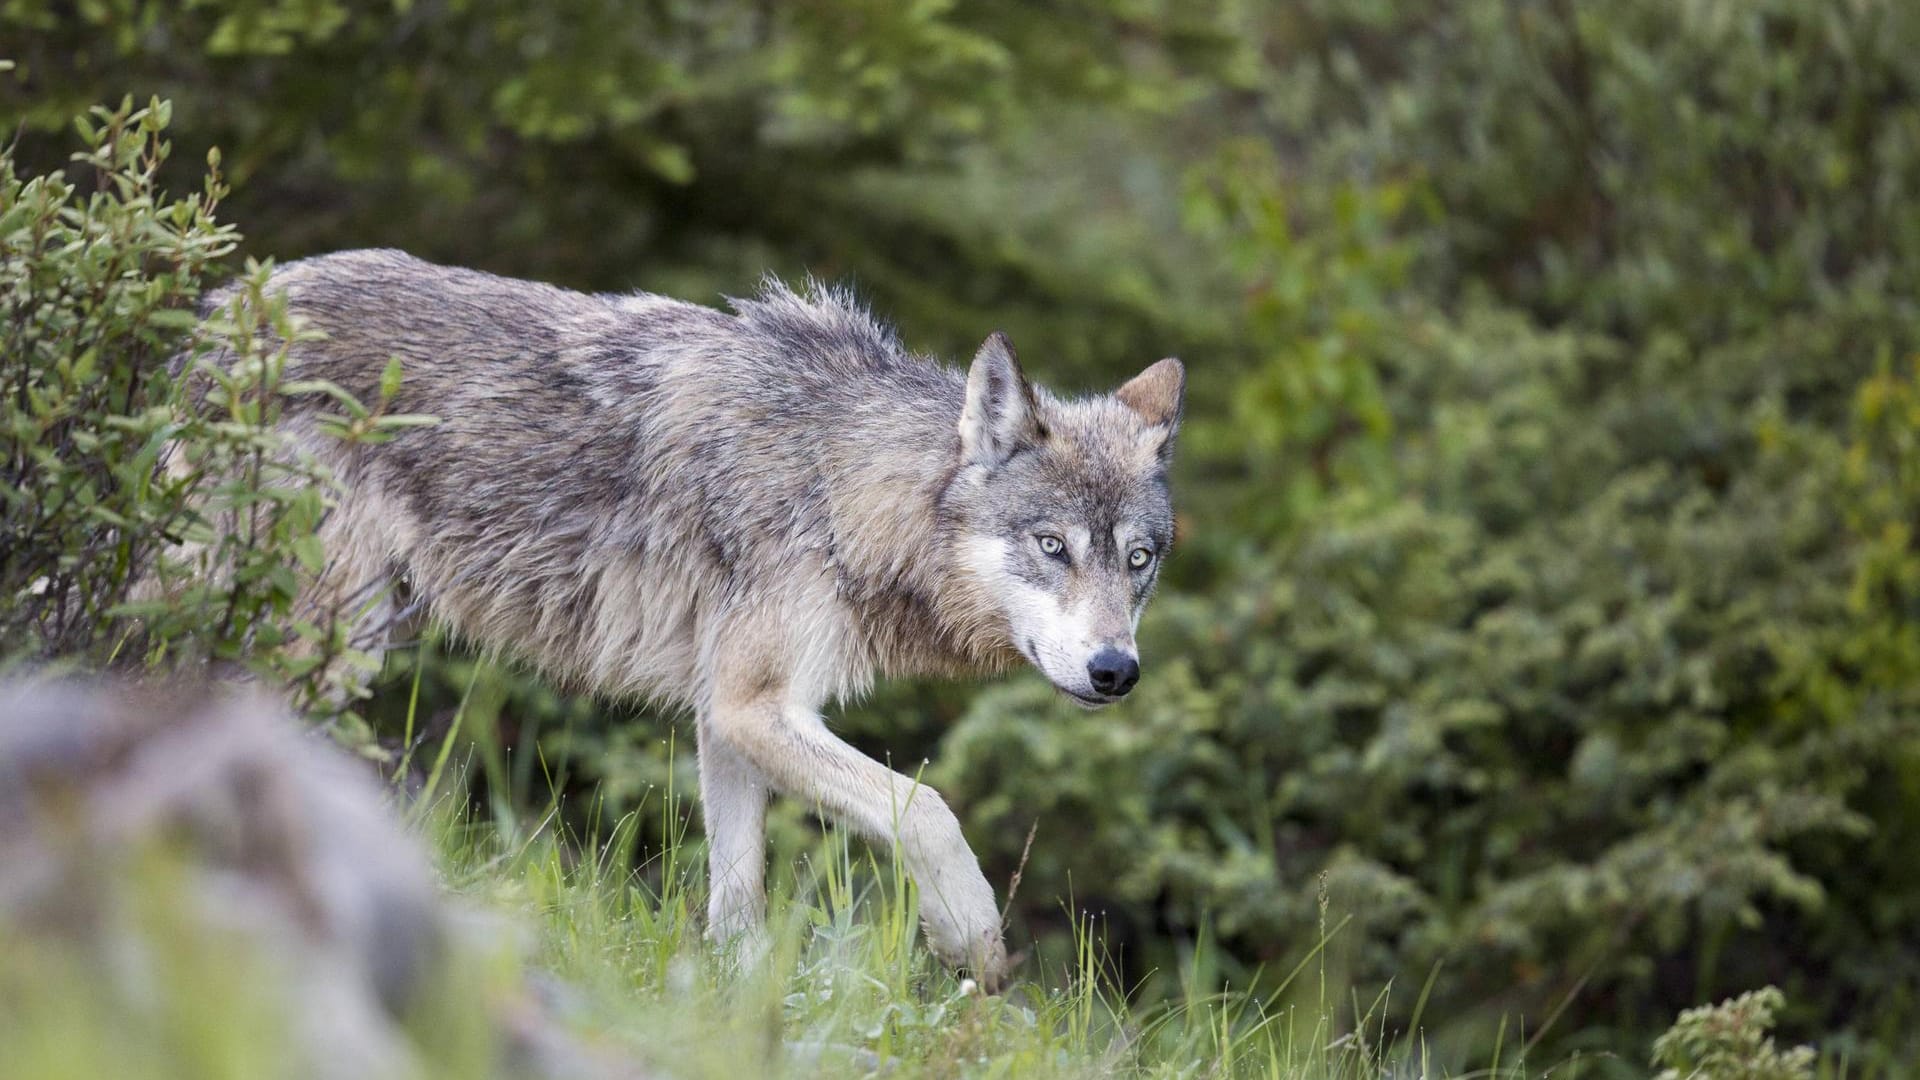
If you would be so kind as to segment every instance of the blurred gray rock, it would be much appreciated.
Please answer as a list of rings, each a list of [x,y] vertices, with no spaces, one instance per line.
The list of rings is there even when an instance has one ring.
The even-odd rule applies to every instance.
[[[286,1074],[328,1080],[411,1076],[422,1070],[419,1018],[433,1016],[425,998],[460,970],[461,953],[476,931],[439,895],[427,850],[392,817],[373,775],[336,749],[306,733],[262,695],[187,688],[40,682],[0,686],[0,938],[57,942],[117,1009],[155,1011],[167,987],[151,919],[141,918],[140,888],[152,889],[156,859],[166,866],[167,905],[207,932],[191,939],[219,941],[266,981],[259,992],[285,1003]],[[510,990],[486,1002],[499,1069],[542,1078],[639,1075],[578,1043],[549,1019],[532,993]]]

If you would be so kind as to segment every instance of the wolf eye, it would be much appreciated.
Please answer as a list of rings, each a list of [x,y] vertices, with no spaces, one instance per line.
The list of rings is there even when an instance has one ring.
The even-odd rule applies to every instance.
[[[1146,567],[1152,562],[1153,554],[1149,548],[1143,547],[1135,547],[1129,554],[1129,565],[1135,569],[1142,569]]]
[[[1046,535],[1041,535],[1036,538],[1041,552],[1050,557],[1059,558],[1064,554],[1065,548],[1064,542],[1058,536]]]

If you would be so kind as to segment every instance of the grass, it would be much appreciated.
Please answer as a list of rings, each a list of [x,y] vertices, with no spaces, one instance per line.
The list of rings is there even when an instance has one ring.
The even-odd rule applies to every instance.
[[[1396,1029],[1386,1019],[1396,989],[1345,986],[1325,950],[1346,925],[1322,904],[1319,939],[1265,997],[1217,988],[1209,947],[1196,942],[1171,1000],[1141,1005],[1117,978],[1097,923],[1078,916],[1063,954],[1031,956],[1008,994],[989,997],[933,962],[919,939],[915,892],[894,861],[831,829],[804,842],[780,831],[767,932],[754,942],[717,948],[703,939],[705,845],[688,827],[684,793],[671,789],[614,821],[589,812],[584,836],[568,834],[557,799],[536,815],[519,814],[531,769],[509,770],[485,723],[456,724],[443,741],[421,755],[429,771],[418,795],[394,795],[396,807],[427,840],[459,915],[456,942],[401,1026],[404,1068],[379,1075],[463,1078],[528,1074],[504,1049],[501,1030],[561,1032],[568,1052],[685,1080],[770,1076],[1259,1078],[1305,1080],[1454,1076],[1467,1079],[1644,1075],[1642,1053],[1544,1062],[1528,1058],[1540,1032],[1502,1029],[1489,1060],[1475,1069],[1447,1071],[1420,1034],[1436,970],[1401,984],[1417,988],[1410,1022]],[[79,949],[0,926],[0,1079],[365,1077],[349,1054],[304,1061],[297,1049],[324,975],[247,944],[248,920],[211,906],[180,852],[158,845],[105,866],[72,866],[70,879],[99,887],[75,901],[107,910],[108,946]],[[662,840],[638,866],[631,855],[665,823]],[[489,791],[483,811],[468,793]]]
[[[1322,911],[1321,938],[1266,998],[1216,989],[1209,947],[1196,942],[1174,1002],[1137,1008],[1094,921],[1068,910],[1073,931],[1066,954],[1030,956],[1007,994],[988,998],[932,960],[919,939],[915,891],[897,862],[832,828],[807,840],[797,830],[774,830],[768,932],[756,948],[715,949],[703,936],[706,850],[671,779],[647,801],[610,824],[597,812],[566,814],[553,795],[537,817],[518,809],[540,803],[545,762],[509,762],[488,722],[498,702],[475,700],[476,666],[446,737],[420,757],[431,764],[409,815],[432,842],[451,890],[526,934],[525,963],[564,986],[570,1024],[605,1037],[672,1076],[1077,1076],[1335,1078],[1437,1075],[1420,1040],[1397,1038],[1384,1021],[1387,990],[1365,999],[1330,976],[1324,947],[1346,924]],[[1525,1076],[1526,1056],[1509,1054],[1474,1077]],[[484,813],[465,799],[465,771],[476,771],[488,794]],[[410,757],[419,687],[417,667],[405,719]],[[1409,1030],[1416,1032],[1434,972],[1427,972]],[[631,862],[643,834],[653,842],[645,864]],[[568,835],[562,822],[585,817],[587,835]]]
[[[792,875],[777,875],[767,935],[758,947],[714,949],[702,937],[704,849],[697,836],[670,829],[663,848],[644,866],[627,863],[645,809],[616,821],[602,838],[574,841],[557,834],[557,807],[519,833],[442,803],[417,815],[435,842],[453,891],[529,933],[528,963],[568,987],[573,1023],[637,1047],[644,1061],[675,1077],[800,1075],[861,1077],[1070,1076],[1337,1078],[1436,1075],[1417,1040],[1395,1039],[1384,1023],[1385,992],[1369,1001],[1329,982],[1323,949],[1315,946],[1271,999],[1209,990],[1207,949],[1197,948],[1178,1003],[1135,1009],[1092,920],[1075,919],[1070,956],[1031,958],[1008,994],[988,998],[932,961],[918,939],[914,889],[892,863],[830,829],[812,848],[775,854],[797,866]],[[1485,1077],[1528,1075],[1523,1054],[1469,1075]],[[1323,928],[1323,941],[1339,933],[1338,922]],[[668,804],[667,821],[685,820]]]

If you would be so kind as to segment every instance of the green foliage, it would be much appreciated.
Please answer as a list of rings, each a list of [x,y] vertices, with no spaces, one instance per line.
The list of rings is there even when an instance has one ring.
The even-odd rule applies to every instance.
[[[0,586],[12,600],[0,617],[0,643],[44,657],[79,653],[103,637],[102,655],[116,647],[107,616],[150,553],[180,527],[178,501],[155,494],[159,461],[171,433],[164,364],[194,321],[189,305],[210,262],[232,250],[236,234],[211,216],[221,191],[217,173],[209,176],[204,194],[173,202],[159,196],[153,179],[168,149],[162,139],[169,108],[159,103],[144,109],[97,110],[78,124],[88,150],[77,159],[96,174],[96,190],[86,197],[61,174],[21,177],[10,153],[0,160],[0,234],[4,234],[4,349],[0,349],[0,386],[5,402],[4,526],[0,536]]]
[[[192,309],[213,262],[234,250],[239,234],[213,217],[225,189],[213,154],[202,192],[176,201],[158,187],[171,108],[161,100],[136,109],[129,100],[114,110],[98,108],[77,124],[86,148],[73,159],[93,176],[90,194],[59,172],[23,178],[10,151],[0,158],[0,310],[6,337],[0,356],[0,457],[0,657],[9,661],[133,667],[179,672],[240,666],[287,688],[295,701],[318,714],[333,711],[348,671],[369,661],[346,638],[341,612],[294,612],[301,576],[319,572],[326,558],[313,534],[333,495],[326,469],[273,430],[285,395],[325,390],[283,380],[288,345],[305,334],[262,289],[269,267],[257,264],[204,321]],[[335,432],[344,439],[375,440],[411,418],[378,415],[345,398]],[[208,359],[216,344],[227,350],[220,365]]]
[[[1326,492],[1337,483],[1367,480],[1385,465],[1377,451],[1389,428],[1388,404],[1378,376],[1381,349],[1397,324],[1395,295],[1405,284],[1415,248],[1397,232],[1422,190],[1413,181],[1288,185],[1273,150],[1256,140],[1230,143],[1216,161],[1194,170],[1187,202],[1189,224],[1232,259],[1244,281],[1247,329],[1269,352],[1233,384],[1234,394],[1212,412],[1198,412],[1185,437],[1185,449],[1223,467],[1231,463],[1242,502],[1232,510],[1248,530],[1266,534],[1319,510]]]
[[[77,5],[31,1],[0,8],[0,37],[19,66],[12,90],[0,83],[0,111],[27,120],[26,152],[47,152],[41,137],[104,95],[161,90],[197,120],[195,145],[222,145],[241,184],[230,210],[281,259],[344,246],[403,243],[421,255],[602,287],[671,281],[702,296],[750,282],[771,262],[789,271],[860,272],[878,287],[911,248],[924,285],[935,275],[956,286],[973,271],[962,264],[943,274],[948,229],[920,212],[875,216],[862,177],[953,160],[1046,101],[1132,102],[1163,110],[1205,86],[1191,77],[1239,48],[1222,16],[1231,5],[1113,0],[1062,8],[1003,2],[777,4],[683,0],[638,6],[614,0],[491,5],[359,0],[227,0],[178,6],[123,0]]]
[[[1790,983],[1800,1023],[1830,1029],[1871,1068],[1911,1056],[1913,958],[1884,946],[1911,915],[1916,716],[1911,385],[1884,368],[1920,350],[1904,215],[1839,174],[1905,191],[1920,162],[1904,132],[1920,121],[1908,15],[1889,6],[1629,4],[1603,19],[1572,6],[1483,3],[1438,8],[1296,3],[1269,10],[1259,25],[1287,59],[1262,75],[1262,144],[1217,156],[1195,172],[1196,223],[1239,254],[1250,338],[1268,352],[1197,378],[1220,380],[1185,443],[1203,574],[1150,615],[1143,645],[1152,672],[1122,721],[1071,716],[1033,683],[984,692],[941,744],[936,775],[1007,868],[1030,822],[1041,824],[1026,882],[1120,916],[1139,969],[1173,966],[1164,930],[1217,933],[1246,981],[1285,967],[1318,919],[1311,883],[1322,880],[1356,932],[1337,956],[1363,983],[1431,969],[1442,1046],[1481,1042],[1488,1028],[1467,1003],[1499,999],[1534,1019],[1576,1017],[1561,1045],[1609,1046],[1691,999],[1772,979]]]
[[[1727,481],[1665,461],[1625,461],[1645,412],[1645,385],[1614,346],[1483,314],[1399,357],[1394,383],[1424,386],[1445,407],[1398,419],[1400,491],[1335,500],[1277,556],[1214,595],[1168,597],[1144,646],[1157,668],[1124,722],[1072,716],[1034,684],[986,692],[944,742],[935,783],[955,792],[1004,865],[1032,819],[1042,827],[1028,881],[1075,881],[1080,901],[1212,930],[1248,964],[1282,965],[1318,918],[1309,883],[1323,875],[1363,941],[1350,959],[1363,982],[1441,964],[1436,1001],[1474,1001],[1506,991],[1544,1017],[1576,981],[1617,1001],[1658,1000],[1670,979],[1655,958],[1691,956],[1682,994],[1819,962],[1801,936],[1852,883],[1906,880],[1895,830],[1881,862],[1864,862],[1880,806],[1907,781],[1900,768],[1920,734],[1890,693],[1912,694],[1913,667],[1834,675],[1859,690],[1825,704],[1785,674],[1790,663],[1836,664],[1858,645],[1862,628],[1846,601],[1858,540],[1820,511],[1843,478],[1817,461],[1749,460]],[[1906,959],[1887,957],[1873,984],[1889,992],[1915,975]]]
[[[1770,1033],[1776,1013],[1783,1007],[1784,997],[1777,989],[1769,986],[1714,1005],[1683,1011],[1674,1026],[1654,1043],[1654,1065],[1663,1067],[1659,1080],[1812,1080],[1815,1051],[1805,1046],[1782,1052],[1775,1047]]]

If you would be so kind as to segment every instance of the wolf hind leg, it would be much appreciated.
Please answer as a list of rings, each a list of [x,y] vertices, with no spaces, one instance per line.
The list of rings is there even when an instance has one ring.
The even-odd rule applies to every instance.
[[[763,696],[756,699],[716,702],[710,714],[714,731],[766,775],[774,788],[851,827],[873,842],[893,845],[920,891],[922,916],[931,949],[947,965],[969,968],[989,991],[997,990],[1005,980],[1007,961],[994,895],[945,800],[933,788],[886,768],[831,734],[816,711]]]
[[[329,679],[329,704],[342,707],[365,694],[389,650],[408,643],[425,628],[427,591],[416,589],[406,556],[417,538],[410,533],[408,518],[397,501],[384,496],[378,486],[365,481],[349,489],[322,521],[318,533],[327,562],[322,570],[304,582],[295,610],[296,615],[334,639],[327,647],[343,646],[355,654],[354,665]],[[310,655],[317,651],[317,643],[308,641],[298,648]]]

